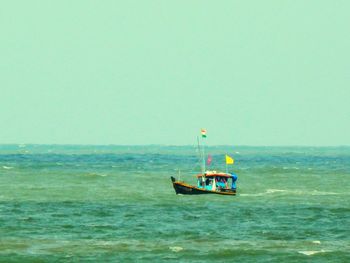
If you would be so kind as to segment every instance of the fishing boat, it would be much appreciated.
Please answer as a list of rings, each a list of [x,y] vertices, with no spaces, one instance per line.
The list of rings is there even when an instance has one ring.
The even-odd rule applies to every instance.
[[[176,179],[171,175],[171,180],[176,193],[177,194],[186,194],[190,195],[209,194],[232,195],[236,195],[236,187],[237,175],[233,173],[228,173],[228,165],[234,163],[234,159],[226,154],[226,172],[208,171],[205,170],[205,164],[210,165],[212,159],[210,155],[208,157],[207,162],[205,162],[204,157],[204,145],[200,146],[199,142],[199,138],[197,137],[198,144],[198,148],[201,155],[200,157],[202,165],[202,172],[196,175],[197,181],[197,185],[192,185]],[[202,138],[206,138],[206,130],[201,129]]]
[[[232,195],[236,195],[236,184],[237,176],[234,174],[222,173],[214,171],[208,171],[204,174],[199,174],[195,177],[197,177],[197,186],[190,185],[182,181],[177,181],[172,175],[171,178],[176,194],[187,194],[191,195],[208,194]]]

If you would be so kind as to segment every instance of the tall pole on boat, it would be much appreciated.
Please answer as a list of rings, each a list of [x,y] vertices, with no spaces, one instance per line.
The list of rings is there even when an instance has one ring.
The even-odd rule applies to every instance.
[[[204,175],[206,169],[205,164],[205,157],[204,142],[204,138],[206,138],[206,131],[205,129],[201,129],[202,145],[202,169],[203,173],[202,174]]]
[[[205,156],[204,142],[203,138],[205,137],[202,137],[202,160],[203,174],[204,174],[206,169]]]
[[[199,159],[200,157],[199,161],[201,168],[201,172],[203,177],[205,169],[203,165],[203,161],[204,157],[203,152],[200,146],[199,137],[198,135],[197,137],[198,149],[199,155]]]

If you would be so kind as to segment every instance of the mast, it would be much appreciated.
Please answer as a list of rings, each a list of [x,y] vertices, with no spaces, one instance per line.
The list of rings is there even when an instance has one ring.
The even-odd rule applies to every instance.
[[[206,138],[206,131],[205,129],[201,129],[202,145],[202,171],[203,177],[206,169],[205,164],[205,157],[204,142],[204,138]]]
[[[202,137],[202,168],[203,174],[204,174],[206,170],[205,155],[204,142],[203,138],[205,137]]]
[[[205,169],[203,165],[204,155],[204,153],[202,149],[201,148],[199,140],[199,136],[197,136],[198,151],[199,155],[199,164],[200,162],[202,176],[204,175]]]

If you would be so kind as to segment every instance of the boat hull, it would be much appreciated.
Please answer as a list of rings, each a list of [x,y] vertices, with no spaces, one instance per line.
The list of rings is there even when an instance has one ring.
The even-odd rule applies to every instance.
[[[176,194],[198,195],[203,194],[211,194],[230,195],[236,195],[236,190],[227,189],[223,189],[216,191],[209,190],[200,188],[187,184],[183,182],[175,181],[177,180],[173,177],[171,177],[171,178]]]

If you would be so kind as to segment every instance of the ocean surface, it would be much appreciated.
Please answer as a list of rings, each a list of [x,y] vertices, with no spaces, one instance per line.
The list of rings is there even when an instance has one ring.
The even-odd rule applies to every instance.
[[[238,196],[209,195],[197,196],[176,195],[171,183],[170,176],[195,184],[195,176],[200,170],[196,146],[81,146],[39,145],[0,145],[0,262],[314,262],[350,262],[350,147],[328,147],[322,148],[300,147],[237,147],[229,146],[207,147],[206,152],[212,155],[213,160],[209,170],[225,171],[224,155],[228,154],[235,159],[235,164],[228,169],[238,175]]]

